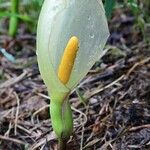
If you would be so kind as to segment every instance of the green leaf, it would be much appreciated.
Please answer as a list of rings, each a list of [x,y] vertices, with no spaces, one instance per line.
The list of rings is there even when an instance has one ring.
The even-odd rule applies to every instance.
[[[84,98],[78,87],[77,86],[76,91],[77,95],[81,103],[85,104],[83,105],[86,106],[87,104],[87,99]]]
[[[116,1],[114,0],[105,0],[105,9],[107,18],[110,19],[112,15],[113,10],[115,6]]]

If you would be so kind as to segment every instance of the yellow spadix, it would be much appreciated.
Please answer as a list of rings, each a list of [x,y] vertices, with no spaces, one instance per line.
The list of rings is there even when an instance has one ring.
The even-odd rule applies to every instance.
[[[73,36],[69,41],[64,51],[64,53],[61,60],[58,70],[58,76],[60,80],[63,84],[66,84],[69,80],[71,73],[74,63],[76,56],[78,50],[79,42],[77,37]]]

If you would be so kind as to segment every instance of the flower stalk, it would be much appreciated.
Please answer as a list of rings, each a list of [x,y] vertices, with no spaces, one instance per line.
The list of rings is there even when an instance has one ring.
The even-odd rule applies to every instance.
[[[55,132],[58,138],[59,142],[59,146],[60,150],[66,149],[66,143],[70,137],[73,131],[73,120],[71,108],[68,98],[70,93],[84,76],[88,73],[89,69],[94,65],[95,61],[99,60],[104,54],[103,48],[109,35],[109,32],[106,18],[104,9],[101,0],[60,0],[45,0],[41,11],[38,23],[37,34],[37,58],[40,72],[45,84],[46,84],[51,101],[50,104],[50,112],[52,125]]]
[[[69,101],[68,102],[68,98],[63,101],[65,102],[57,102],[53,100],[51,100],[50,106],[50,110],[52,125],[55,132],[59,139],[65,141],[63,140],[67,141],[72,133],[73,129],[73,124],[72,113]]]

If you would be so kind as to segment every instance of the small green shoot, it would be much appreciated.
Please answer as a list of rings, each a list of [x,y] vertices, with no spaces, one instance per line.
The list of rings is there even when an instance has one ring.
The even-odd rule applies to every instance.
[[[18,19],[17,15],[19,10],[19,0],[11,0],[11,13],[13,14],[10,19],[9,28],[9,35],[13,37],[16,36],[18,25]]]

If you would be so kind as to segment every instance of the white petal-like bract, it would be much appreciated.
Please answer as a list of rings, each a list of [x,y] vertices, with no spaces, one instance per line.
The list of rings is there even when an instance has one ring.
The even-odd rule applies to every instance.
[[[73,89],[81,79],[86,75],[89,70],[100,57],[104,54],[103,49],[107,40],[109,33],[107,22],[104,9],[101,0],[45,0],[42,9],[38,25],[37,38],[37,52],[40,71],[46,85],[55,88],[53,91],[50,87],[50,92],[57,92],[57,90],[64,92],[68,91],[68,89]],[[57,72],[63,53],[68,41],[72,36],[76,36],[79,40],[79,49],[77,55],[71,75],[69,80],[67,84],[63,85],[59,80],[57,76]]]

